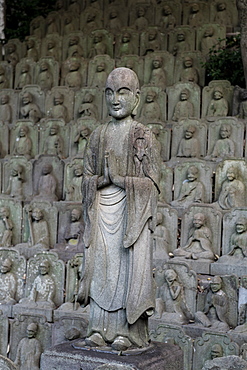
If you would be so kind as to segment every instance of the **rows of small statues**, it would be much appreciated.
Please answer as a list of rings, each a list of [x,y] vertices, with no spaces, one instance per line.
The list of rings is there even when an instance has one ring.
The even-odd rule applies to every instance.
[[[5,357],[10,343],[9,357],[18,369],[40,369],[40,356],[44,350],[58,343],[65,343],[85,336],[88,316],[88,307],[81,307],[76,300],[79,292],[79,283],[83,253],[75,254],[66,264],[52,251],[40,252],[27,260],[13,248],[0,248],[0,300],[1,306],[0,325],[1,331],[0,354]],[[242,276],[239,280],[235,275],[216,275],[212,277],[202,276],[198,279],[197,275],[185,262],[167,261],[155,270],[156,287],[156,306],[154,316],[150,321],[150,334],[152,339],[160,341],[178,344],[184,351],[184,370],[194,369],[210,369],[211,360],[228,356],[228,361],[238,364],[246,364],[247,358],[246,354],[247,306],[247,275]],[[193,340],[193,331],[197,331],[197,338]],[[243,361],[238,357],[241,353]]]
[[[177,122],[182,119],[198,119],[203,118],[208,126],[218,118],[227,116],[245,119],[247,114],[247,97],[246,90],[238,87],[233,87],[227,80],[218,80],[212,81],[202,89],[202,97],[200,88],[197,84],[190,82],[178,82],[166,88],[166,93],[161,86],[163,82],[158,75],[150,73],[149,83],[144,85],[141,89],[141,101],[137,113],[136,118],[140,120],[145,124],[159,124],[162,126],[167,126],[173,122]],[[104,89],[99,87],[84,87],[75,91],[67,86],[60,86],[54,87],[47,91],[43,91],[39,85],[26,85],[19,91],[8,89],[4,89],[0,90],[0,121],[4,124],[14,124],[18,119],[30,120],[34,124],[40,123],[42,119],[57,119],[63,120],[66,124],[72,121],[77,121],[81,119],[92,129],[98,124],[109,118],[104,102]],[[200,127],[196,135],[203,136],[203,142],[205,138],[205,130]],[[236,118],[228,119],[232,127],[236,126]],[[195,120],[195,125],[200,126],[200,122]],[[152,77],[157,83],[152,84]],[[94,73],[94,81],[98,77]],[[156,64],[156,59],[152,62]]]

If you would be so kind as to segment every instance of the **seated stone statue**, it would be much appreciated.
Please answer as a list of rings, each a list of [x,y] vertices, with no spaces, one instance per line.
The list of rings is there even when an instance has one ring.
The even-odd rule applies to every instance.
[[[225,26],[228,25],[232,26],[232,18],[230,13],[227,9],[227,7],[226,2],[218,2],[217,5],[217,11],[215,15],[214,22],[215,23]]]
[[[48,225],[44,218],[43,212],[38,208],[37,207],[33,209],[27,209],[28,213],[28,220],[30,233],[28,241],[29,246],[32,247],[43,250],[49,250],[50,243],[50,239],[49,234]]]
[[[141,112],[141,117],[143,117],[143,119],[153,121],[160,121],[161,119],[161,110],[159,105],[156,100],[157,99],[157,95],[155,91],[151,90],[150,89],[147,93],[145,102],[143,105]]]
[[[152,52],[159,51],[161,48],[161,43],[159,39],[158,38],[158,33],[156,29],[150,29],[148,33],[147,37],[145,41],[145,49],[143,53],[143,55],[146,55]]]
[[[9,195],[9,196],[18,200],[22,200],[23,198],[23,181],[24,183],[23,169],[21,165],[17,164],[15,165],[14,165],[10,171],[10,174],[8,186],[6,190],[3,194]]]
[[[204,20],[204,18],[201,10],[200,9],[199,5],[197,3],[193,3],[190,8],[190,12],[188,20],[188,24],[192,27],[198,27],[205,23]]]
[[[102,55],[107,54],[107,46],[103,39],[102,35],[100,34],[95,34],[93,40],[93,45],[89,53],[89,57],[91,60],[94,56],[98,55]]]
[[[8,207],[1,207],[0,210],[0,247],[11,247],[12,245],[12,237],[13,231],[12,231],[14,226],[12,221],[10,218],[10,212]]]
[[[99,87],[99,88],[103,88],[105,85],[107,77],[107,75],[106,70],[105,72],[106,67],[104,62],[101,62],[97,65],[96,70],[93,76],[92,82],[92,86]]]
[[[235,232],[231,235],[230,242],[230,250],[228,254],[228,255],[233,257],[242,258],[240,259],[247,257],[247,222],[246,218],[241,217],[236,221],[235,228]]]
[[[210,26],[208,27],[207,27],[204,33],[203,37],[201,41],[201,50],[204,55],[207,55],[212,48],[217,44],[217,40],[215,36],[214,35],[214,28]]]
[[[49,65],[46,61],[42,61],[40,65],[40,71],[37,78],[37,84],[44,90],[49,90],[52,88],[53,84],[53,76],[51,72],[50,71]]]
[[[63,119],[66,123],[68,120],[68,112],[67,108],[64,104],[64,95],[58,91],[56,91],[54,95],[54,98],[53,107],[49,110],[48,115],[53,118],[59,119]]]
[[[1,96],[0,101],[1,106],[0,113],[0,117],[1,121],[2,121],[7,124],[11,123],[12,117],[12,109],[9,103],[9,96],[5,94]]]
[[[83,98],[82,103],[79,108],[78,112],[79,112],[81,118],[94,118],[96,121],[98,118],[98,107],[93,103],[94,99],[94,96],[90,93],[86,93]]]
[[[180,74],[179,80],[182,82],[193,82],[197,84],[198,84],[199,79],[199,75],[198,70],[194,67],[193,66],[193,61],[192,57],[188,56],[185,56],[183,60],[183,67],[184,67]]]
[[[79,129],[74,139],[74,143],[78,145],[77,154],[78,155],[83,157],[88,140],[91,133],[91,131],[87,126],[83,125],[79,128]]]
[[[199,157],[200,155],[200,145],[198,139],[194,137],[194,135],[196,130],[195,126],[191,125],[185,129],[184,136],[181,140],[179,144],[177,155],[177,157]]]
[[[63,27],[63,34],[66,35],[70,34],[71,32],[75,31],[75,23],[73,22],[73,18],[72,14],[68,13],[67,12],[64,18]]]
[[[163,89],[163,91],[166,87],[166,73],[163,68],[163,61],[162,57],[158,56],[155,56],[152,62],[152,69],[149,82],[150,84],[156,86],[154,87],[159,87]]]
[[[119,17],[118,13],[116,9],[112,9],[109,14],[109,17],[107,26],[112,33],[116,34],[120,32],[121,32],[122,28],[122,22],[120,18]]]
[[[59,60],[59,55],[57,45],[55,41],[56,40],[49,39],[47,43],[47,47],[45,55],[47,56],[54,57],[55,60]]]
[[[37,104],[33,103],[33,97],[31,93],[27,92],[26,92],[23,94],[22,101],[23,106],[21,108],[21,114],[23,118],[32,120],[35,124],[36,123],[40,120],[41,116],[41,112]]]
[[[76,57],[83,57],[83,51],[82,47],[79,42],[80,42],[80,38],[78,36],[74,35],[70,37],[69,42],[67,54],[67,58]]]
[[[9,81],[7,77],[6,76],[5,70],[1,65],[0,68],[0,89],[10,88],[9,87]]]
[[[16,88],[21,89],[26,85],[31,84],[32,80],[30,72],[30,68],[28,64],[26,63],[24,63],[21,69],[21,71]]]
[[[227,116],[228,112],[228,104],[227,100],[223,97],[223,90],[221,87],[217,87],[214,89],[213,98],[210,102],[207,111],[207,116],[217,116],[215,117],[222,116]]]
[[[68,226],[66,228],[64,236],[65,241],[68,245],[68,247],[71,251],[71,247],[75,247],[80,243],[82,239],[83,227],[81,216],[81,211],[77,209],[73,209],[71,212],[70,218],[70,222]]]
[[[28,126],[24,125],[22,125],[19,130],[18,135],[16,138],[14,145],[13,152],[12,154],[15,156],[24,156],[28,159],[30,159],[31,158],[32,142],[31,138],[29,136],[29,131]]]
[[[189,238],[185,246],[174,250],[173,254],[170,254],[170,256],[178,257],[182,257],[188,259],[192,259],[196,260],[199,259],[213,261],[214,259],[214,254],[212,250],[212,234],[210,229],[206,225],[206,220],[204,214],[200,213],[196,213],[193,218],[193,227],[189,233]]]
[[[167,229],[163,224],[163,216],[161,212],[157,212],[157,216],[156,227],[153,234],[153,255],[154,261],[158,259],[165,260],[169,258],[168,254],[169,252],[169,247],[170,241],[169,234]]]
[[[173,50],[173,55],[176,56],[180,53],[185,52],[190,50],[190,46],[188,42],[186,40],[186,35],[184,31],[183,30],[179,30],[177,34],[177,40],[174,45]]]
[[[178,199],[175,200],[171,202],[171,205],[175,207],[187,207],[192,203],[203,203],[205,198],[205,190],[204,186],[202,182],[198,180],[199,175],[199,171],[197,167],[193,165],[189,167],[187,173],[187,177],[185,181],[183,181]]]
[[[171,29],[175,27],[176,25],[176,19],[172,13],[172,11],[169,5],[164,5],[164,6],[162,10],[162,14],[160,22],[160,25],[161,31],[166,31],[167,29]]]
[[[231,125],[227,124],[222,124],[220,130],[220,139],[217,140],[214,146],[213,150],[211,154],[211,159],[222,158],[229,158],[234,157],[235,151],[235,145],[232,139],[230,139],[231,134],[232,130]]]
[[[56,193],[56,189],[57,185],[55,177],[52,174],[53,167],[49,164],[45,164],[42,169],[42,172],[40,178],[38,182],[38,193],[35,197],[35,199],[41,199],[51,201],[57,201],[58,199]]]
[[[52,14],[48,14],[46,21],[47,26],[46,29],[46,34],[59,33],[59,29],[58,29],[56,20],[56,16]]]
[[[71,88],[80,88],[82,84],[82,76],[80,72],[80,63],[76,61],[73,61],[69,66],[69,70],[66,76],[65,77],[65,85]]]
[[[55,155],[59,156],[61,158],[65,157],[64,156],[63,144],[63,140],[60,134],[59,133],[59,125],[53,123],[50,128],[48,137],[46,138],[44,146],[44,151],[43,149],[44,154]]]
[[[218,200],[218,203],[222,209],[229,209],[237,207],[243,207],[245,204],[245,187],[243,182],[239,179],[237,179],[238,176],[237,169],[233,167],[230,167],[227,171],[226,176],[226,180],[223,181],[221,189]]]
[[[206,301],[203,312],[198,311],[195,315],[197,321],[198,321],[207,327],[211,327],[213,329],[221,331],[225,331],[229,330],[229,326],[227,317],[228,307],[229,301],[228,303],[228,298],[226,294],[222,289],[222,279],[218,276],[213,276],[210,285],[210,290],[207,295]]]
[[[40,370],[40,357],[42,352],[41,345],[40,341],[35,338],[38,330],[38,326],[36,323],[32,323],[27,326],[26,336],[28,337],[22,339],[19,343],[17,349],[16,358],[14,363],[17,365],[19,370]]]
[[[72,179],[70,181],[69,179],[69,184],[66,191],[66,200],[71,201],[78,201],[78,202],[82,200],[82,188],[81,190],[82,181],[83,169],[82,165],[78,164],[74,167],[74,175]]]
[[[137,17],[134,23],[134,28],[138,31],[145,31],[147,28],[149,23],[146,17],[145,16],[145,10],[141,5],[137,10]]]
[[[182,90],[180,96],[180,101],[178,102],[177,103],[175,107],[174,112],[172,119],[173,121],[177,121],[182,118],[189,118],[194,116],[194,108],[193,103],[192,103],[188,100],[190,95],[189,90],[185,88],[185,89]]]
[[[119,57],[121,57],[125,55],[130,55],[135,53],[134,49],[131,43],[131,36],[129,32],[124,32],[121,39],[121,44],[120,44],[118,53]]]
[[[35,279],[32,286],[29,297],[20,300],[20,304],[24,305],[28,305],[31,309],[32,307],[52,309],[55,308],[55,304],[53,300],[55,293],[56,286],[55,288],[55,283],[53,279],[49,274],[50,266],[50,262],[47,260],[42,260],[39,265],[39,275]]]
[[[1,306],[3,304],[12,305],[16,303],[15,297],[17,289],[17,280],[15,274],[11,272],[12,266],[12,261],[8,258],[7,258],[3,260],[3,261],[0,268],[0,302]]]
[[[35,41],[32,39],[28,38],[26,42],[27,49],[26,58],[31,59],[32,59],[36,62],[38,61],[39,57],[38,52],[35,46]]]
[[[17,48],[15,44],[13,42],[9,42],[7,48],[6,53],[5,60],[13,66],[14,69],[16,65],[19,61],[19,56],[17,52]]]

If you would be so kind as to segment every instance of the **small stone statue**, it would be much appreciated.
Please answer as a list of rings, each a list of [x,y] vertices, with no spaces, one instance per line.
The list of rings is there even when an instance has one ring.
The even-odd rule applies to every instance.
[[[15,297],[17,289],[17,280],[15,274],[11,272],[12,266],[12,262],[9,258],[5,258],[2,262],[0,269],[0,302],[1,306],[3,304],[12,305],[16,303]]]
[[[64,16],[63,31],[64,35],[67,35],[74,31],[75,31],[75,25],[73,21],[73,17],[72,14],[66,13],[65,18]]]
[[[32,323],[27,326],[27,332],[26,330],[27,337],[22,339],[18,344],[16,358],[14,363],[17,365],[19,370],[40,370],[40,357],[42,352],[41,345],[40,341],[35,338],[38,330],[38,326],[36,323]]]
[[[57,23],[56,23],[57,21],[55,15],[51,14],[50,13],[47,17],[46,22],[47,26],[46,30],[46,34],[59,33],[58,26],[57,28]]]
[[[145,16],[145,10],[141,5],[137,10],[137,18],[134,23],[134,27],[137,31],[142,32],[140,31],[145,31],[147,28],[149,23],[146,17]]]
[[[7,124],[11,123],[12,119],[12,109],[9,103],[9,96],[5,94],[1,96],[0,101],[1,105],[0,114],[0,118],[3,122]]]
[[[150,29],[148,33],[147,38],[145,41],[145,49],[143,55],[146,55],[152,52],[159,51],[161,48],[161,44],[159,39],[158,38],[158,33],[156,29]]]
[[[38,208],[37,207],[33,209],[31,208],[27,208],[28,216],[28,221],[30,233],[28,243],[30,247],[35,247],[38,249],[45,250],[49,250],[50,242],[48,226],[47,222],[44,220],[44,216],[42,211]]]
[[[92,86],[98,87],[100,88],[102,88],[106,85],[105,84],[107,78],[107,74],[105,70],[106,68],[106,66],[104,62],[101,62],[97,65],[96,70],[93,76],[92,82]]]
[[[3,193],[18,200],[22,200],[23,198],[23,184],[24,180],[23,175],[23,169],[21,165],[17,164],[13,166],[10,172],[9,184],[5,192]]]
[[[40,66],[40,70],[39,74],[37,78],[37,84],[44,90],[49,90],[52,88],[53,84],[53,76],[51,72],[50,71],[49,65],[46,61],[42,61]]]
[[[57,201],[56,189],[57,185],[55,177],[52,174],[53,167],[49,164],[45,164],[42,169],[42,171],[38,184],[38,193],[35,197],[35,199],[41,199],[51,201]]]
[[[189,167],[187,173],[187,178],[182,184],[180,192],[178,199],[175,200],[171,202],[171,205],[175,207],[187,207],[192,203],[202,203],[204,202],[205,194],[205,190],[204,186],[202,182],[198,180],[199,175],[199,171],[197,167],[193,165]]]
[[[94,96],[90,93],[86,93],[83,98],[82,103],[79,108],[78,112],[79,112],[81,118],[92,118],[96,120],[98,119],[98,107],[93,103],[94,99]]]
[[[179,30],[177,34],[177,41],[175,43],[173,50],[173,55],[176,56],[180,53],[188,51],[190,51],[190,46],[188,42],[186,40],[186,35],[184,31],[183,30]]]
[[[82,192],[81,187],[82,183],[83,167],[79,164],[77,164],[74,168],[74,175],[70,182],[69,186],[67,187],[66,196],[66,200],[71,201],[81,201],[82,197]]]
[[[22,125],[19,130],[18,135],[16,138],[14,145],[13,152],[12,154],[15,156],[24,156],[28,159],[30,159],[31,158],[32,142],[31,138],[29,136],[29,131],[28,126],[24,125]]]
[[[207,295],[206,302],[204,308],[203,313],[199,311],[195,314],[197,321],[201,322],[205,326],[215,330],[222,331],[228,331],[229,329],[228,321],[227,317],[228,307],[228,298],[226,294],[222,289],[222,280],[220,276],[214,276],[210,283],[210,289]]]
[[[230,242],[230,250],[228,254],[230,256],[242,259],[246,257],[247,257],[247,222],[246,218],[241,217],[236,221],[235,228],[235,232],[231,235]]]
[[[7,248],[12,246],[12,236],[13,232],[12,231],[14,226],[12,220],[10,219],[10,215],[9,208],[7,207],[1,207],[0,210],[0,247],[7,247]]]
[[[17,52],[17,48],[15,44],[13,42],[9,42],[7,47],[6,54],[6,61],[9,63],[15,68],[16,65],[19,61],[19,56]]]
[[[211,359],[218,358],[223,356],[223,349],[221,345],[217,343],[213,345],[211,349]]]
[[[38,53],[38,52],[35,46],[35,42],[34,40],[29,38],[26,42],[27,50],[26,58],[31,59],[33,59],[34,62],[37,62],[39,58]]]
[[[59,125],[53,123],[50,128],[49,132],[49,136],[46,138],[44,146],[44,151],[43,149],[44,154],[52,155],[56,155],[62,158],[64,157],[63,142],[63,140],[60,134],[59,133]]]
[[[5,70],[1,65],[0,68],[0,89],[10,88],[9,87],[9,81],[7,77],[6,78]]]
[[[199,79],[199,75],[198,70],[194,67],[193,66],[193,60],[190,56],[186,56],[183,60],[183,65],[184,67],[182,71],[181,72],[179,80],[182,82],[193,82],[197,84],[198,84]]]
[[[109,14],[109,17],[107,26],[109,29],[113,34],[117,34],[117,33],[121,32],[122,28],[122,22],[118,15],[118,13],[116,9],[112,9]]]
[[[173,16],[172,11],[169,5],[164,5],[162,12],[162,16],[160,22],[160,27],[162,31],[166,31],[167,29],[171,29],[175,27],[176,25],[176,18]]]
[[[161,110],[159,105],[156,100],[157,99],[157,95],[155,91],[151,90],[150,89],[147,93],[145,102],[143,105],[141,112],[141,117],[146,120],[151,122],[154,121],[160,121],[161,119]]]
[[[216,87],[214,90],[213,97],[214,98],[210,101],[207,112],[207,116],[212,116],[216,117],[223,116],[227,116],[228,112],[228,104],[227,100],[222,96],[224,96],[223,91],[221,87]]]
[[[237,207],[243,207],[245,204],[245,187],[243,182],[239,179],[238,178],[238,172],[236,168],[232,167],[230,167],[227,171],[226,175],[226,179],[222,184],[222,185],[218,200],[218,203],[222,209],[226,209],[225,210]]]
[[[204,33],[203,37],[201,41],[201,50],[204,55],[206,55],[209,53],[210,49],[214,48],[215,45],[216,47],[217,41],[217,40],[214,35],[214,28],[210,26],[208,27],[207,27]]]
[[[163,68],[163,61],[162,57],[158,56],[155,56],[152,62],[152,69],[149,82],[150,84],[156,86],[154,87],[159,87],[163,89],[163,91],[166,87],[166,73]]]
[[[69,66],[69,70],[65,78],[65,86],[67,86],[71,88],[80,88],[82,84],[82,76],[80,72],[80,68],[81,66],[79,62],[75,61],[72,61]]]
[[[240,100],[241,100],[239,108],[239,113],[238,117],[242,119],[246,119],[247,117],[247,90],[245,89],[240,92]]]
[[[215,23],[219,24],[224,26],[229,25],[231,26],[232,24],[232,20],[231,15],[227,9],[226,2],[218,2],[217,5],[217,11],[215,15],[214,22]]]
[[[38,106],[34,103],[33,102],[33,97],[31,93],[27,92],[26,91],[23,95],[22,100],[23,105],[21,108],[21,114],[23,118],[32,120],[35,124],[36,123],[40,120],[41,116],[41,112]]]
[[[30,72],[30,68],[28,64],[26,63],[24,63],[21,68],[21,71],[16,88],[18,89],[22,89],[25,85],[31,84],[32,80]]]
[[[210,159],[225,158],[229,158],[234,157],[235,149],[235,145],[232,139],[230,139],[231,133],[232,132],[231,125],[227,124],[222,124],[220,130],[220,139],[217,140],[214,146],[211,156],[209,157]]]
[[[178,102],[177,103],[174,110],[174,114],[172,118],[173,121],[177,121],[182,118],[190,118],[194,116],[194,108],[193,103],[192,103],[188,100],[190,96],[189,90],[185,88],[185,89],[182,90],[180,94],[180,101]]]
[[[190,12],[188,20],[188,24],[192,27],[198,27],[204,24],[204,20],[202,12],[200,9],[199,5],[197,3],[193,3],[190,8]]]
[[[171,257],[182,257],[188,259],[214,261],[214,254],[212,250],[212,234],[210,229],[206,225],[206,219],[203,213],[196,213],[193,218],[193,227],[189,233],[189,238],[185,246],[174,250],[173,254],[169,253]]]
[[[83,50],[80,44],[79,45],[80,39],[78,36],[74,35],[70,37],[69,42],[67,56],[67,58],[76,57],[83,57]]]
[[[66,123],[68,120],[68,112],[67,108],[64,104],[64,95],[58,91],[56,91],[54,95],[54,103],[53,107],[49,110],[48,114],[50,117],[58,119],[63,119]]]
[[[82,239],[83,227],[81,217],[81,211],[77,209],[73,209],[71,212],[69,225],[66,228],[64,238],[66,243],[68,244],[68,247],[71,251],[71,247],[76,247],[80,243]]]
[[[139,348],[148,346],[147,318],[153,313],[155,303],[154,296],[152,272],[151,239],[150,228],[155,230],[156,222],[153,218],[156,214],[156,206],[158,181],[159,155],[156,144],[156,140],[148,128],[134,120],[140,96],[138,78],[132,70],[123,67],[114,69],[107,78],[105,94],[107,105],[111,119],[109,123],[101,125],[91,134],[84,157],[83,190],[83,202],[85,229],[83,240],[86,247],[85,264],[78,294],[78,301],[85,305],[90,297],[90,313],[88,333],[85,341],[87,345],[94,347],[107,345],[118,351],[134,348]],[[88,214],[93,210],[94,214],[93,218]]]
[[[84,157],[84,154],[85,150],[91,131],[87,126],[83,125],[79,128],[79,129],[74,139],[74,143],[78,145],[77,154],[78,155]]]
[[[196,129],[194,125],[189,125],[185,130],[184,135],[179,144],[178,150],[177,157],[199,157],[199,152],[200,154],[199,148],[199,144],[200,146],[198,139],[194,137]]]
[[[119,57],[121,57],[125,55],[130,55],[135,53],[134,49],[131,43],[131,34],[128,32],[124,32],[121,39],[121,44],[119,48],[119,52],[118,53]]]
[[[168,254],[169,252],[169,247],[170,241],[169,234],[167,229],[163,224],[163,216],[161,212],[157,212],[157,221],[155,230],[153,236],[153,240],[154,246],[153,255],[154,261],[156,260],[160,260],[164,261],[170,258]]]
[[[48,309],[55,309],[55,304],[53,300],[54,299],[55,291],[56,287],[53,278],[49,274],[50,266],[50,262],[47,260],[42,260],[39,265],[39,274],[34,280],[30,293],[29,297],[20,300],[20,304],[24,305],[28,305],[30,307],[34,307]]]
[[[57,46],[55,41],[51,39],[49,39],[47,45],[46,56],[54,57],[55,61],[56,60],[60,59],[58,57],[58,54],[59,56]]]
[[[95,34],[93,40],[93,45],[89,53],[89,57],[90,59],[97,55],[102,55],[107,54],[107,46],[103,39],[102,35],[100,34]]]

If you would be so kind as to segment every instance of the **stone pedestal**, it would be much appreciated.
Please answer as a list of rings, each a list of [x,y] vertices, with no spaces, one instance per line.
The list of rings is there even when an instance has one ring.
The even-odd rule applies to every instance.
[[[210,273],[213,275],[220,275],[218,276],[225,275],[235,275],[239,277],[241,277],[245,275],[247,275],[247,267],[246,262],[243,263],[242,264],[240,260],[238,264],[236,261],[235,265],[233,262],[232,264],[228,263],[221,263],[215,262],[217,263],[212,263],[210,269]]]
[[[76,370],[116,369],[141,370],[163,370],[183,370],[183,353],[179,346],[156,342],[152,342],[152,344],[148,350],[140,354],[130,355],[120,355],[111,353],[101,352],[90,349],[76,349],[71,345],[77,341],[58,345],[44,352],[41,357],[41,362],[40,369],[43,370],[51,369]]]

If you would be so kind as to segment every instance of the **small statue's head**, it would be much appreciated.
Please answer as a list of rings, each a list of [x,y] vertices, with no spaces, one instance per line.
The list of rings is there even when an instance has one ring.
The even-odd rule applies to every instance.
[[[196,130],[195,126],[191,125],[190,125],[185,129],[185,133],[184,136],[186,140],[187,138],[187,140],[192,138]]]
[[[187,57],[184,57],[183,61],[185,68],[189,68],[193,66],[193,59],[189,56],[185,56]]]
[[[43,214],[41,210],[42,209],[40,209],[37,207],[35,207],[32,211],[32,216],[33,220],[37,222],[43,219]]]
[[[193,219],[193,223],[194,227],[198,229],[202,227],[205,223],[205,215],[201,213],[198,213],[194,215]]]
[[[52,172],[53,168],[51,164],[47,163],[42,167],[42,174],[45,175],[50,174]]]
[[[244,217],[239,217],[236,222],[236,231],[239,235],[240,234],[244,233],[247,229],[247,219]]]
[[[33,39],[27,39],[26,44],[28,49],[30,49],[34,47],[35,45],[35,43]]]
[[[1,207],[0,210],[0,217],[1,219],[6,218],[8,218],[10,214],[9,208],[7,207]]]
[[[49,273],[50,266],[50,262],[47,260],[42,260],[39,265],[39,271],[41,275],[45,275]]]
[[[153,68],[154,68],[156,69],[161,67],[163,63],[163,60],[161,56],[155,56],[155,57],[152,62]]]
[[[145,9],[142,7],[138,7],[137,12],[138,17],[143,17],[145,14]]]
[[[28,133],[28,127],[26,125],[22,125],[19,130],[19,137],[25,137]]]
[[[213,98],[216,100],[218,100],[222,98],[224,94],[223,92],[223,88],[222,88],[219,86],[217,86],[214,90],[213,94]]]
[[[171,14],[172,12],[170,6],[166,5],[163,7],[163,15],[167,16]]]
[[[189,182],[192,182],[198,179],[199,173],[199,171],[197,167],[193,165],[188,168],[187,174],[187,178]]]
[[[211,349],[211,359],[218,358],[218,357],[222,357],[223,355],[223,349],[221,345],[216,343],[216,344],[213,345]]]
[[[212,37],[214,34],[214,28],[210,26],[211,27],[207,27],[204,33],[204,37]]]
[[[3,105],[8,104],[9,100],[9,96],[5,94],[1,96],[1,105]]]
[[[230,124],[222,124],[220,130],[220,135],[222,139],[228,138],[232,135],[231,134],[232,129]]]
[[[56,91],[54,95],[54,104],[57,105],[62,105],[64,101],[64,95],[58,91]]]
[[[227,176],[228,181],[232,181],[238,177],[238,171],[236,167],[235,169],[232,165],[231,167],[229,167],[226,173],[226,178]]]
[[[156,92],[152,90],[149,90],[147,93],[146,98],[146,102],[149,103],[154,102],[154,101],[156,97]]]
[[[55,123],[52,123],[51,127],[50,125],[50,135],[56,135],[58,133],[59,129],[59,125]]]
[[[73,209],[71,212],[71,221],[74,222],[78,221],[81,217],[81,210],[77,209]]]
[[[183,101],[188,100],[190,95],[190,94],[189,90],[185,88],[185,89],[182,90],[180,94],[180,100]]]
[[[168,282],[172,282],[177,279],[177,273],[172,269],[167,269],[165,272],[165,278]]]
[[[132,116],[136,116],[136,110],[138,106],[140,100],[140,96],[139,83],[138,78],[135,72],[129,69],[124,67],[120,67],[113,70],[109,75],[106,82],[106,87],[105,92],[107,107],[108,105],[109,114],[117,120],[123,119]]]
[[[214,276],[211,281],[210,283],[210,287],[212,291],[213,292],[215,293],[221,289],[222,284],[222,280],[220,276]]]
[[[23,73],[27,73],[28,72],[30,68],[28,64],[26,63],[25,62],[22,66],[21,71]]]
[[[31,94],[32,93],[26,92],[23,94],[22,101],[24,105],[28,104],[32,102],[33,98]]]
[[[12,266],[12,261],[8,258],[7,258],[2,262],[1,269],[1,273],[4,274],[5,274],[11,270]]]
[[[32,338],[35,337],[36,334],[38,330],[38,325],[35,323],[30,323],[27,327],[27,336],[28,338]]]
[[[74,167],[74,172],[75,176],[79,177],[82,176],[83,172],[83,168],[82,165],[78,164]]]
[[[122,42],[124,43],[128,43],[129,42],[131,37],[130,34],[131,33],[125,32],[124,33],[122,36]]]
[[[200,9],[198,4],[197,3],[193,3],[191,6],[190,11],[191,9],[191,13],[195,13],[199,12]]]
[[[180,30],[177,35],[177,41],[179,41],[180,42],[185,40],[185,36],[186,36],[184,31],[182,30]]]

